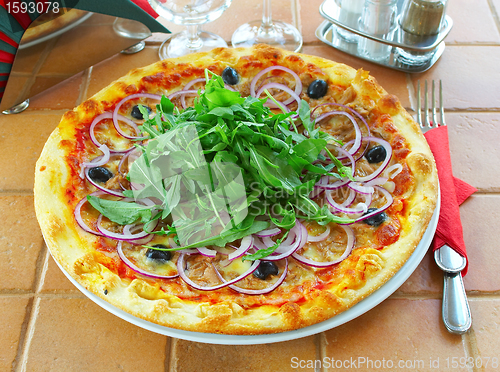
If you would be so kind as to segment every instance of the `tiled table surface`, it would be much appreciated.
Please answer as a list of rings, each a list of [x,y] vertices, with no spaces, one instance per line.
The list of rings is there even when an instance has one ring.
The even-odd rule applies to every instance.
[[[462,336],[448,334],[441,322],[442,275],[428,254],[410,278],[387,300],[359,318],[337,328],[314,336],[277,344],[248,346],[220,346],[184,341],[152,333],[125,322],[100,308],[85,297],[66,279],[48,253],[34,215],[32,186],[34,165],[49,134],[58,123],[62,114],[131,69],[157,61],[157,43],[149,43],[145,50],[135,55],[117,55],[87,70],[64,83],[34,98],[29,109],[20,115],[0,117],[0,291],[0,371],[247,371],[332,370],[325,361],[365,358],[367,362],[349,366],[354,370],[374,370],[378,363],[403,361],[403,370],[500,370],[500,259],[498,253],[500,209],[500,93],[500,73],[498,67],[500,56],[500,0],[450,0],[448,12],[456,24],[446,40],[447,47],[440,61],[428,72],[412,75],[394,71],[361,61],[324,45],[315,38],[314,31],[322,20],[318,12],[321,0],[273,0],[274,18],[294,23],[301,29],[305,40],[303,51],[369,70],[388,91],[399,96],[404,106],[411,110],[415,107],[415,87],[418,80],[443,79],[454,173],[480,190],[460,207],[464,228],[464,236],[470,255],[470,270],[464,281],[469,298],[473,319],[472,331]],[[238,25],[261,16],[261,3],[237,0],[217,22],[205,27],[224,36],[227,40]],[[460,368],[464,358],[474,358],[476,366]],[[54,62],[64,64],[64,58]]]

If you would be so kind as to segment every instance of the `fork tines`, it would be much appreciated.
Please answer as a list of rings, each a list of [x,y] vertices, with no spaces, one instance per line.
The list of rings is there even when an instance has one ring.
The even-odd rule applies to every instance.
[[[436,103],[435,90],[435,80],[432,81],[431,102],[431,109],[429,109],[428,84],[426,79],[424,85],[424,108],[425,124],[422,119],[421,98],[421,90],[420,81],[417,82],[417,121],[422,129],[428,129],[437,127],[440,125],[446,125],[445,120],[443,100],[442,89],[442,82],[443,81],[439,80],[439,103],[440,121],[438,120],[437,115]]]

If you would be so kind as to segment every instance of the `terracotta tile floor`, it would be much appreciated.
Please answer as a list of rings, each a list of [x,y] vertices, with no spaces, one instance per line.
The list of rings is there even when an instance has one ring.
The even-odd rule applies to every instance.
[[[469,296],[473,319],[472,331],[462,336],[448,334],[441,322],[442,273],[437,269],[429,253],[412,275],[389,299],[353,321],[318,335],[276,344],[245,346],[219,346],[175,339],[149,332],[117,318],[88,300],[65,277],[50,256],[41,236],[33,211],[33,168],[44,143],[64,112],[107,85],[130,69],[157,61],[158,35],[140,54],[113,56],[33,99],[29,110],[17,116],[0,116],[0,209],[2,220],[0,229],[0,371],[230,371],[275,371],[306,370],[322,372],[341,369],[364,370],[389,370],[396,365],[403,370],[435,371],[442,370],[494,371],[499,369],[500,347],[500,261],[498,254],[500,207],[500,149],[500,106],[498,62],[500,58],[500,0],[455,0],[449,2],[448,12],[456,24],[447,40],[447,47],[440,61],[428,72],[412,76],[358,60],[322,44],[313,34],[322,20],[317,9],[323,0],[275,0],[272,5],[274,18],[294,23],[304,34],[304,52],[321,56],[369,70],[388,91],[398,96],[405,107],[415,109],[415,89],[418,79],[443,79],[454,173],[480,190],[460,208],[464,229],[464,238],[470,254],[470,270],[464,281]],[[233,30],[240,24],[260,17],[261,1],[234,0],[233,4],[219,21],[208,25],[206,29],[220,34],[229,41]],[[59,52],[47,55],[55,62],[44,67],[44,79],[56,78],[55,73],[64,73],[65,64],[77,64],[76,59],[68,58],[62,61]],[[33,55],[42,55],[43,51],[34,47]],[[183,28],[168,25],[173,32]],[[96,17],[95,25],[105,27]]]

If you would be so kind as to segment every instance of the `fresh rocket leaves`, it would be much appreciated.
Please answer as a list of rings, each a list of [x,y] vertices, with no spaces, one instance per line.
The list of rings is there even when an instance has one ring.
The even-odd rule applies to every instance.
[[[250,97],[242,98],[238,92],[225,89],[222,78],[206,70],[207,83],[205,89],[189,108],[180,110],[165,96],[156,107],[156,114],[152,117],[139,105],[145,121],[139,126],[147,141],[135,146],[143,153],[129,167],[127,178],[132,188],[123,194],[134,201],[115,201],[89,196],[88,200],[103,216],[120,225],[139,223],[149,226],[151,221],[160,220],[160,225],[153,233],[160,235],[174,235],[181,249],[211,245],[222,246],[267,228],[271,223],[285,230],[292,229],[297,218],[316,221],[320,224],[347,221],[333,215],[326,206],[320,206],[308,197],[315,185],[323,175],[343,177],[350,175],[352,170],[341,163],[328,150],[327,145],[336,141],[332,137],[316,128],[307,102],[302,100],[297,119],[294,112],[274,115],[263,103],[267,100]],[[276,245],[257,254],[251,255],[246,259],[260,259],[273,252],[279,244],[279,240]],[[299,134],[298,127],[303,127],[308,135]]]
[[[123,225],[131,224],[139,220],[142,223],[146,223],[152,219],[152,213],[150,208],[134,203],[108,200],[89,195],[87,199],[93,207],[112,221],[118,224]]]

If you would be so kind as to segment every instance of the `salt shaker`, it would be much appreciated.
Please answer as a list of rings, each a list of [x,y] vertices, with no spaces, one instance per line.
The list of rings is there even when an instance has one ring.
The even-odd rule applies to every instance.
[[[341,23],[354,29],[358,29],[359,25],[359,21],[364,4],[365,0],[340,0],[340,7],[339,20]],[[359,36],[347,30],[341,28],[337,28],[337,33],[340,37],[346,41],[351,43],[359,41]]]
[[[397,0],[366,0],[362,13],[360,21],[360,29],[365,33],[386,40],[391,40],[396,28],[396,24]],[[358,50],[360,55],[376,61],[382,61],[388,58],[391,50],[391,46],[367,38],[363,38],[359,41]]]

